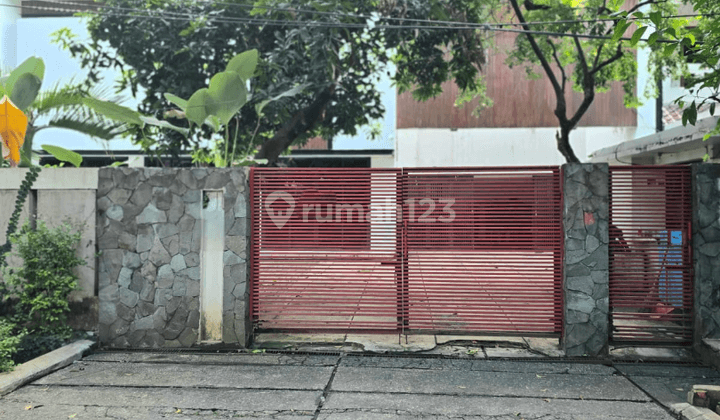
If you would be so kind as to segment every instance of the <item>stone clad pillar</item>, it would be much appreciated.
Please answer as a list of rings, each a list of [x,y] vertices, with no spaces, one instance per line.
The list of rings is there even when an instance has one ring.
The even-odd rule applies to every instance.
[[[159,348],[164,347],[191,347],[206,339],[199,336],[201,306],[202,280],[211,283],[211,293],[204,306],[212,306],[215,326],[213,335],[209,339],[246,346],[250,339],[248,272],[248,204],[247,171],[242,168],[162,168],[103,168],[99,170],[97,198],[98,220],[97,224],[99,303],[99,336],[103,345],[122,348],[131,347]],[[223,208],[217,208],[211,221],[216,224],[209,231],[214,237],[212,243],[203,236],[203,215],[210,204],[203,201],[204,193],[213,196]],[[203,247],[210,247],[217,258],[203,262]],[[214,263],[214,270],[201,271],[201,266]]]
[[[563,278],[564,300],[564,319],[562,345],[567,356],[593,356],[606,355],[608,351],[609,297],[609,259],[608,248],[609,214],[608,191],[609,173],[607,164],[565,164],[563,168],[563,184],[564,260]]]
[[[695,294],[694,317],[695,323],[694,327],[695,343],[699,344],[702,339],[720,339],[720,164],[711,164],[703,163],[693,165],[692,171],[693,189],[693,215],[692,234],[693,260],[695,276],[694,281]]]

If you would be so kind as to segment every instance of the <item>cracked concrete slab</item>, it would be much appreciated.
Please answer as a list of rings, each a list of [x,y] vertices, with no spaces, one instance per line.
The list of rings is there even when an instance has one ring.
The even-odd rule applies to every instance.
[[[296,354],[269,354],[261,353],[257,354],[237,353],[211,354],[165,353],[137,353],[115,352],[100,352],[86,357],[82,361],[101,362],[138,363],[142,362],[153,363],[204,364],[233,365],[253,364],[260,365],[294,365],[317,366],[334,366],[340,356]]]
[[[348,355],[341,360],[341,367],[391,368],[412,369],[452,370],[471,370],[475,360],[467,359],[450,359],[428,358],[398,357],[354,357]]]
[[[330,378],[332,367],[314,366],[270,366],[248,365],[235,366],[199,365],[162,365],[147,363],[86,363],[75,364],[69,368],[51,374],[34,383],[40,385],[58,385],[135,386],[139,384],[155,387],[171,387],[181,383],[187,387],[289,389],[322,390]]]
[[[315,411],[321,391],[303,391],[287,390],[283,391],[219,389],[165,388],[113,387],[83,386],[70,387],[64,386],[33,386],[24,387],[6,396],[2,402],[4,408],[6,402],[30,405],[62,408],[67,405],[75,407],[80,402],[88,406],[137,408],[162,407],[203,410],[288,411]],[[11,415],[8,419],[15,419]]]
[[[0,420],[26,420],[49,419],[99,419],[106,418],[107,407],[75,405],[63,405],[7,401],[3,401],[0,405]]]
[[[314,413],[310,411],[277,410],[255,411],[213,410],[162,408],[141,409],[121,407],[112,407],[107,410],[106,417],[119,420],[155,420],[159,418],[177,420],[213,420],[231,418],[239,418],[257,420],[312,420]]]
[[[351,418],[356,419],[443,418],[522,419],[586,419],[669,420],[674,418],[657,405],[651,402],[567,400],[559,399],[474,397],[468,396],[404,395],[391,398],[381,393],[343,393],[331,394],[323,407],[319,419],[335,420]]]
[[[392,368],[413,369],[460,370],[499,372],[532,373],[541,374],[570,374],[593,375],[612,375],[615,371],[612,367],[595,364],[587,364],[563,362],[531,362],[496,360],[450,359],[390,357],[355,357],[348,355],[342,359],[341,367],[350,367]]]
[[[466,371],[437,371],[409,370],[389,368],[374,369],[366,368],[348,368],[340,367],[337,371],[332,386],[332,391],[347,391],[428,394],[518,396],[545,398],[580,398],[610,400],[647,401],[650,399],[624,378],[616,376],[586,375],[570,375]]]
[[[165,418],[191,420],[237,418],[278,420],[319,419],[370,419],[559,420],[598,419],[629,420],[674,419],[664,408],[686,397],[685,385],[720,382],[720,373],[700,366],[661,364],[618,364],[617,368],[598,364],[548,359],[528,360],[504,360],[476,358],[465,355],[461,358],[389,356],[221,353],[214,354],[153,352],[139,353],[108,352],[95,354],[0,398],[0,420],[50,419],[55,418],[140,420]],[[658,399],[661,404],[649,398],[645,392]]]

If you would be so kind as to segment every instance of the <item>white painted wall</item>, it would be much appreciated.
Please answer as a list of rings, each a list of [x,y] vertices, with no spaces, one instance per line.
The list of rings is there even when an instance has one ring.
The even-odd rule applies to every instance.
[[[394,155],[371,155],[371,168],[390,168],[394,167]]]
[[[566,162],[557,150],[555,136],[556,128],[481,128],[452,130],[448,129],[397,129],[397,144],[395,152],[395,167],[476,166],[506,166],[559,165]],[[583,161],[587,161],[590,152],[634,138],[636,127],[581,127],[571,132],[571,143],[577,156]]]
[[[81,241],[78,248],[78,256],[86,261],[87,265],[77,269],[79,289],[71,294],[71,300],[80,300],[86,297],[95,296],[95,288],[96,248],[95,244],[96,228],[96,192],[98,184],[98,170],[93,168],[43,168],[32,188],[37,191],[36,213],[37,219],[46,223],[48,227],[55,227],[66,221],[81,230]],[[0,169],[0,245],[5,243],[5,234],[10,216],[14,209],[17,190],[28,169],[14,168]],[[29,220],[29,196],[20,219],[20,226]],[[7,261],[12,266],[22,263],[17,259]]]

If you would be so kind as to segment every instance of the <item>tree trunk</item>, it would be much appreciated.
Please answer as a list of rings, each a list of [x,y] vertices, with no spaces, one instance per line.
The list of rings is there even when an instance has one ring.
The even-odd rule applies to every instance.
[[[580,163],[580,161],[575,154],[570,144],[569,139],[570,133],[572,129],[568,124],[561,124],[560,130],[556,134],[557,146],[558,150],[565,158],[567,163]]]
[[[335,91],[335,85],[333,84],[319,93],[312,103],[292,116],[292,118],[281,127],[272,138],[268,139],[261,147],[259,151],[255,156],[256,159],[268,159],[268,166],[275,165],[280,154],[284,151],[300,136],[313,129],[313,127],[323,119],[327,105],[331,102]]]

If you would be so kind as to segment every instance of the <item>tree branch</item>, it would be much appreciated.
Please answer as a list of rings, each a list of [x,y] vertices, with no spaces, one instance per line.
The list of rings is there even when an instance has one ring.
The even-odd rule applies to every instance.
[[[662,1],[654,0],[647,0],[639,3],[627,11],[629,15],[631,13],[646,5],[651,4],[667,3],[667,0]]]
[[[268,165],[274,164],[281,153],[286,149],[301,135],[311,130],[318,122],[322,121],[326,107],[331,101],[335,92],[336,85],[334,83],[319,93],[311,104],[297,112],[278,130],[274,136],[263,143],[259,152],[255,155],[255,159],[268,159]]]
[[[556,50],[555,46],[549,38],[548,37],[547,41],[550,46],[551,46],[553,54],[554,59],[559,68],[561,72],[562,78],[562,89],[564,93],[567,77],[566,79],[566,74],[557,54],[557,50]]]
[[[605,43],[603,43],[599,45],[594,62],[593,63],[593,71],[596,67],[597,69],[598,62],[602,52]]]
[[[590,71],[590,74],[593,75],[599,71],[604,67],[616,61],[622,57],[624,55],[621,44],[618,44],[618,46],[615,54],[611,57],[601,63]]]
[[[567,107],[564,93],[564,89],[559,83],[548,61],[530,31],[530,27],[526,22],[516,0],[510,0],[510,2],[520,23],[521,23],[531,47],[538,59],[552,85],[556,95],[556,108],[554,112],[561,125],[567,122]]]
[[[582,85],[584,96],[582,103],[569,121],[570,127],[572,129],[576,127],[582,117],[589,108],[594,98],[595,93],[594,78],[593,73],[590,72],[588,67],[583,49],[578,37],[574,36],[573,38],[577,49],[583,75]]]
[[[573,36],[574,43],[575,43],[578,54],[578,57],[584,74],[585,74],[589,73],[589,69],[586,60],[584,51],[578,37],[577,36]],[[583,82],[583,87],[585,84],[585,78],[584,77]]]

